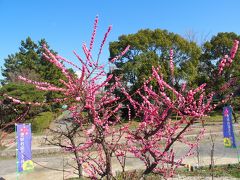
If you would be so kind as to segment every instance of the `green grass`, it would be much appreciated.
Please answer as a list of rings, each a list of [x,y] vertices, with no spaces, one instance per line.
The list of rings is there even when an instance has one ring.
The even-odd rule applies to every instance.
[[[240,164],[230,164],[228,165],[223,165],[215,166],[213,170],[213,176],[216,177],[222,177],[227,176],[236,178],[240,178]],[[207,177],[211,176],[212,171],[211,170],[209,167],[202,167],[198,169],[197,169],[192,172],[187,171],[187,169],[183,168],[181,168],[177,170],[177,174],[183,175],[186,176],[196,176]]]
[[[142,171],[128,171],[124,173],[117,173],[114,179],[119,180],[139,180],[141,177]],[[149,180],[164,179],[159,175],[154,174],[150,174],[146,176],[145,175],[144,180]],[[90,180],[90,179],[85,177],[81,178],[73,177],[75,178],[70,178],[66,180]],[[103,180],[106,180],[106,178],[103,178]]]
[[[46,112],[43,112],[37,115],[34,119],[30,121],[32,125],[32,129],[33,133],[37,134],[41,134],[46,128],[48,128],[51,122],[51,121],[55,119],[55,114],[53,112],[49,112],[50,111]]]
[[[228,164],[230,165],[226,165],[216,166],[214,167],[213,176],[216,177],[227,177],[240,178],[240,164]],[[185,168],[181,168],[177,170],[176,174],[178,174],[181,176],[190,176],[194,177],[194,176],[206,177],[210,177],[212,172],[211,173],[211,169],[208,168],[210,167],[202,167],[197,169],[192,172],[190,172]],[[142,173],[142,171],[140,170],[138,171],[128,171],[123,174],[124,173],[117,173],[116,176],[115,175],[116,180],[138,180],[140,177]],[[150,174],[146,176],[145,175],[144,179],[147,180],[164,179],[159,175],[154,174]],[[70,178],[67,180],[77,180],[80,178]],[[86,180],[89,178],[81,178],[81,180]]]
[[[212,115],[205,118],[203,119],[206,119],[206,122],[222,122],[222,117],[223,119],[222,115],[214,114],[216,115]]]
[[[2,145],[0,145],[0,151],[5,149],[6,147]]]
[[[115,178],[117,179],[115,180],[137,180],[141,179],[142,171],[140,170],[136,171],[137,170],[133,171],[128,171],[124,173],[117,173]],[[144,180],[150,180],[163,179],[162,176],[155,174],[148,174],[150,175],[146,175],[144,178]]]
[[[218,110],[219,111],[215,111],[211,112],[211,114],[203,119],[207,120],[205,121],[208,122],[222,122],[223,116],[222,117],[222,112]],[[236,112],[235,111],[237,119],[239,122],[240,120],[240,114]],[[233,116],[232,117],[233,119]],[[234,122],[234,119],[233,120]]]

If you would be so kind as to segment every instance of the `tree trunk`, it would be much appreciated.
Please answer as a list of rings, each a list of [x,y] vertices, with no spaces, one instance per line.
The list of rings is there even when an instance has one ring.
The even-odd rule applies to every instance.
[[[70,138],[71,144],[73,145],[74,149],[74,155],[76,159],[77,164],[78,174],[78,175],[80,179],[83,175],[82,170],[82,165],[80,161],[79,163],[79,155],[76,149],[75,150],[76,146],[75,143],[73,139],[74,138]]]
[[[211,143],[212,143],[211,150],[211,165],[210,163],[211,174],[212,180],[214,179],[214,156],[215,144],[213,136],[210,131]]]
[[[109,151],[106,155],[106,168],[107,180],[111,180],[112,178],[112,166],[111,157],[109,153]]]
[[[234,119],[234,123],[237,123],[237,119],[236,114],[233,110],[232,108],[232,114]]]
[[[79,161],[79,156],[77,151],[74,151],[74,154],[77,161],[77,165],[79,178],[81,178],[83,176],[82,171],[82,165]]]
[[[148,167],[143,173],[143,175],[146,175],[152,172],[157,165],[156,163],[152,163],[154,164],[150,164],[152,165]]]
[[[111,180],[113,175],[112,172],[112,168],[111,155],[108,148],[107,147],[107,146],[103,140],[102,145],[105,155],[106,161],[106,167],[105,171],[106,177],[107,180]]]

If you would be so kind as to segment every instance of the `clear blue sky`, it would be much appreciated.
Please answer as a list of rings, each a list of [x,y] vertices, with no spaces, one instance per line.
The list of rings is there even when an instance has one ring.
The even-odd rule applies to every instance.
[[[108,25],[113,25],[113,30],[107,42],[117,40],[118,36],[123,34],[136,33],[139,29],[148,28],[153,29],[158,28],[165,29],[183,35],[190,30],[196,33],[200,41],[202,36],[208,35],[209,38],[219,32],[233,32],[240,34],[240,0],[117,0],[89,0],[85,1],[77,0],[11,0],[0,0],[0,66],[2,66],[4,61],[8,54],[15,53],[20,45],[20,41],[25,39],[29,36],[36,41],[45,38],[51,47],[61,55],[70,59],[74,58],[72,54],[72,50],[81,50],[81,45],[83,41],[89,42],[90,37],[95,16],[99,14],[99,30],[97,35],[99,43]],[[108,57],[108,44],[103,51],[102,62],[106,62]]]

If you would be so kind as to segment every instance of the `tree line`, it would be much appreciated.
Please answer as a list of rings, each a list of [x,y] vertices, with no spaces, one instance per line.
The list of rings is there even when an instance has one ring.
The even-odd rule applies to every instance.
[[[177,34],[159,29],[152,30],[148,29],[143,29],[134,34],[123,35],[119,36],[118,40],[109,44],[110,59],[119,54],[126,46],[130,45],[129,51],[115,62],[115,66],[110,68],[110,73],[121,78],[124,85],[130,93],[135,91],[142,86],[144,81],[151,75],[152,70],[152,66],[160,66],[162,75],[165,81],[173,85],[176,89],[180,89],[181,85],[185,83],[192,87],[197,87],[206,81],[209,87],[214,87],[216,91],[222,88],[223,84],[231,80],[232,85],[225,90],[230,91],[234,88],[235,97],[231,103],[237,110],[239,107],[239,88],[235,86],[239,83],[238,78],[234,81],[234,77],[239,77],[239,70],[240,66],[239,62],[240,56],[237,52],[234,62],[228,70],[224,72],[224,76],[213,78],[218,70],[219,60],[223,54],[229,53],[235,39],[240,39],[240,36],[232,32],[227,32],[219,33],[204,43],[200,46],[195,42],[188,40]],[[57,103],[52,103],[51,100],[61,96],[58,92],[45,92],[36,90],[33,85],[30,85],[19,80],[18,77],[23,76],[31,80],[48,82],[55,85],[60,86],[59,80],[65,78],[58,69],[54,65],[43,59],[42,55],[43,49],[42,45],[47,43],[45,39],[41,39],[37,44],[29,36],[26,40],[22,41],[18,52],[9,55],[4,60],[4,64],[1,68],[3,79],[1,82],[2,86],[0,90],[2,104],[0,108],[1,126],[5,123],[11,121],[25,112],[26,105],[13,105],[9,99],[4,98],[4,94],[7,94],[23,101],[29,101],[34,102],[39,101],[48,103],[48,105],[37,108],[31,107],[26,118],[29,119],[33,118],[42,112],[49,111],[55,111],[62,106]],[[174,53],[174,77],[171,76],[169,69],[169,51],[171,48]],[[214,98],[218,101],[224,98],[224,94],[220,94]],[[121,96],[121,92],[114,92],[116,93]],[[55,54],[58,52],[51,51]],[[130,103],[126,101],[126,105]]]

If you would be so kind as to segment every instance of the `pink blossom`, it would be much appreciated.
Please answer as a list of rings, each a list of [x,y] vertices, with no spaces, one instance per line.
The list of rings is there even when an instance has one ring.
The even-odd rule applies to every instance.
[[[97,63],[99,59],[102,52],[103,47],[110,32],[112,28],[112,26],[109,26],[107,32],[105,33],[103,41],[102,41],[98,55],[97,61]]]
[[[170,54],[169,52],[170,60],[170,68],[172,79],[172,83],[174,83],[174,69],[173,56],[173,49],[170,49]]]
[[[224,56],[224,58],[222,58],[219,64],[218,69],[218,75],[221,75],[223,71],[224,67],[230,67],[237,52],[238,48],[239,41],[238,40],[234,40],[234,43],[232,48],[230,52],[230,57],[227,55]]]
[[[130,45],[128,45],[119,55],[110,60],[111,63],[112,61],[112,63],[116,61],[118,59],[119,59],[124,55],[125,55],[130,48]]]
[[[76,97],[76,101],[80,101],[81,99],[81,97]]]

